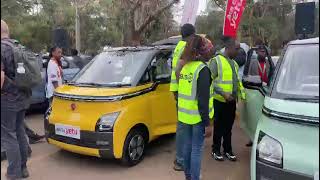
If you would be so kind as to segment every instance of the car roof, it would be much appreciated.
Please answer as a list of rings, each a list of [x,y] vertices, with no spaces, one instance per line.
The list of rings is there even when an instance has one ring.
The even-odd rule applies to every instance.
[[[154,45],[177,45],[180,40],[182,39],[181,35],[176,35],[178,36],[172,36],[166,39],[160,40],[153,43],[151,44]],[[201,36],[201,37],[205,37],[207,35],[205,34],[197,34]]]
[[[296,45],[311,44],[319,44],[319,37],[315,38],[305,39],[300,40],[296,40],[289,42],[289,45]]]
[[[173,37],[166,39],[165,39],[158,41],[155,42],[151,45],[174,45],[179,44],[177,43],[181,40],[181,36],[175,36],[177,37]]]
[[[171,45],[155,45],[151,46],[146,46],[130,47],[114,47],[112,48],[108,47],[104,48],[103,52],[107,52],[120,51],[136,51],[153,50],[171,50],[175,48],[175,46]]]

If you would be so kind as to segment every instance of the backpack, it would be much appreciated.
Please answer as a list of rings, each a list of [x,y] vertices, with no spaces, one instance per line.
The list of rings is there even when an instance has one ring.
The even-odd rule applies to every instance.
[[[24,47],[21,44],[15,43],[8,41],[1,41],[1,43],[3,43],[11,47],[12,47],[13,52],[14,56],[15,72],[15,76],[13,80],[15,84],[18,88],[25,89],[31,89],[36,86],[40,84],[42,82],[41,75],[41,68],[39,65],[38,61],[33,53],[29,51],[26,51]]]

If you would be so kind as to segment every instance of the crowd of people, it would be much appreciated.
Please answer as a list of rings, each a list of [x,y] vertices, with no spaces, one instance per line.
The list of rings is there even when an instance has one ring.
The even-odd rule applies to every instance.
[[[197,35],[194,26],[190,24],[186,24],[181,27],[182,40],[177,45],[173,53],[171,81],[170,88],[177,102],[177,108],[178,120],[176,134],[176,155],[173,168],[177,171],[184,171],[186,180],[200,180],[201,163],[204,139],[212,136],[212,157],[218,161],[222,161],[226,158],[235,162],[237,158],[232,148],[232,128],[235,120],[237,103],[241,100],[245,100],[245,95],[239,74],[240,69],[246,65],[247,53],[240,47],[240,43],[230,37],[224,37],[224,51],[217,51],[209,38]],[[40,73],[35,70],[36,63],[30,64],[33,55],[20,49],[18,44],[10,38],[9,28],[5,21],[1,20],[1,144],[5,147],[8,163],[6,178],[11,179],[28,178],[27,159],[31,152],[30,144],[44,137],[38,135],[28,128],[25,123],[25,114],[30,104],[31,88],[37,84],[27,85],[17,80],[29,78],[38,79]],[[47,67],[47,74],[46,97],[51,104],[54,90],[63,84],[63,74],[61,62],[62,54],[62,49],[56,46],[50,49],[50,60]],[[258,49],[258,61],[252,61],[249,70],[253,75],[259,75],[263,82],[267,83],[270,67],[266,61],[266,49],[262,44]],[[25,132],[30,137],[35,137],[29,143]],[[77,56],[78,52],[73,51],[73,55]],[[221,154],[221,145],[224,149]]]
[[[178,121],[176,133],[176,157],[174,163],[174,170],[179,171],[184,171],[186,180],[199,180],[201,176],[201,163],[204,141],[205,137],[211,137],[213,129],[212,156],[216,161],[222,161],[226,158],[231,161],[236,161],[237,157],[233,151],[232,146],[232,128],[235,120],[237,104],[240,100],[245,101],[245,94],[239,71],[239,65],[242,69],[242,75],[247,59],[247,53],[240,47],[240,43],[231,37],[223,37],[224,49],[218,52],[210,40],[196,34],[194,26],[190,24],[184,24],[181,29],[182,40],[177,45],[174,51],[172,65],[172,69],[170,89],[174,94],[177,101]],[[259,76],[265,84],[268,82],[270,67],[266,59],[267,53],[267,48],[261,44],[257,44],[257,52],[250,51],[249,53],[257,53],[257,60],[250,61],[249,74],[253,76]],[[223,149],[223,154],[221,151],[221,145]],[[213,127],[210,125],[213,120]],[[247,143],[250,147],[251,142]]]

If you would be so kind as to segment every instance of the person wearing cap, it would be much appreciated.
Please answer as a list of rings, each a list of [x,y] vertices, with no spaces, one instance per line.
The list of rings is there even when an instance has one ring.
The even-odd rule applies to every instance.
[[[257,59],[255,59],[251,60],[249,68],[249,73],[247,74],[254,76],[260,76],[263,83],[269,84],[268,83],[269,81],[270,65],[266,59],[267,57],[267,52],[266,48],[262,45],[259,45],[257,48]]]
[[[225,160],[221,153],[221,142],[223,137],[223,144],[224,154],[228,159],[232,161],[236,161],[236,156],[232,150],[232,145],[231,141],[232,137],[232,128],[234,123],[236,112],[236,105],[238,98],[245,99],[245,92],[238,74],[238,64],[233,60],[237,55],[238,51],[236,47],[236,41],[230,37],[225,37],[223,41],[224,41],[225,49],[224,53],[218,53],[218,55],[211,59],[209,63],[209,66],[213,80],[213,96],[214,100],[213,104],[214,108],[214,129],[212,151],[212,155],[215,160],[221,161]]]
[[[195,35],[195,29],[193,25],[191,24],[184,24],[181,28],[181,32],[182,40],[178,42],[173,54],[172,67],[171,79],[170,86],[170,91],[173,92],[176,101],[177,101],[178,95],[178,85],[177,81],[176,72],[177,65],[179,62],[182,54],[186,45],[186,41]],[[183,130],[181,127],[181,123],[177,122],[176,137],[176,156],[174,161],[174,165],[173,169],[177,171],[183,171],[183,144],[182,140],[181,133]]]

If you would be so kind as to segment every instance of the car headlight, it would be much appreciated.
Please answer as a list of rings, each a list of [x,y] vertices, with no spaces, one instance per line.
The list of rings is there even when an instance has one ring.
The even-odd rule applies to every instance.
[[[283,149],[281,143],[275,139],[271,137],[260,131],[257,148],[256,150],[257,154],[256,153],[257,160],[261,161],[274,166],[281,168],[283,167]]]
[[[120,113],[121,112],[114,112],[116,113],[112,113],[101,116],[98,121],[96,127],[96,131],[103,132],[110,131],[114,130],[113,129],[114,124]]]

